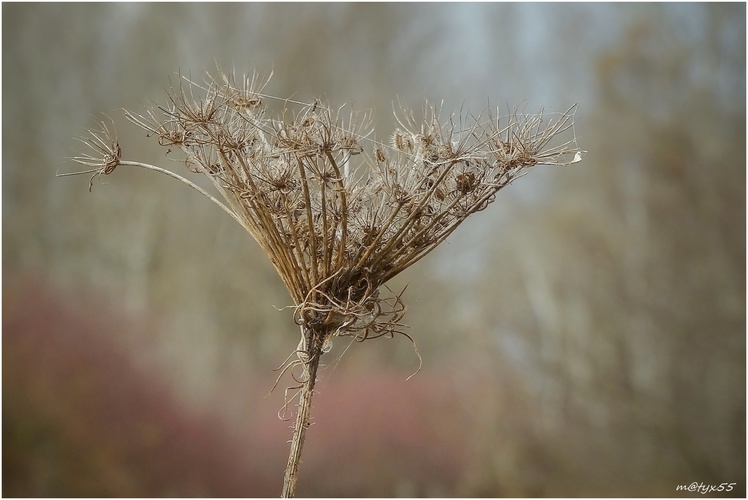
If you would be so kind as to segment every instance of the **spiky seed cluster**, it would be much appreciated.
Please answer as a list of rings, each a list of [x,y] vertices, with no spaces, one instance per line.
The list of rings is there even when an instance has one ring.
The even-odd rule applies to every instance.
[[[332,109],[319,103],[303,104],[286,100],[284,113],[278,120],[266,117],[268,96],[263,92],[268,80],[222,73],[200,85],[182,76],[170,93],[168,104],[148,110],[144,115],[125,112],[128,119],[155,137],[160,145],[181,150],[188,170],[206,175],[226,201],[226,206],[211,197],[243,225],[266,252],[295,301],[294,321],[328,341],[333,335],[351,335],[358,340],[399,333],[405,308],[399,296],[380,297],[379,290],[386,282],[430,252],[472,214],[484,209],[502,188],[535,164],[566,165],[578,161],[579,151],[573,138],[552,148],[550,141],[573,126],[574,107],[547,124],[541,115],[529,116],[514,112],[500,118],[488,115],[452,117],[442,124],[438,108],[426,105],[421,120],[404,108],[389,146],[370,139],[369,115]],[[134,162],[122,161],[118,143],[94,134],[89,143],[103,155],[98,161],[87,155],[76,160],[99,169],[95,172],[109,174],[117,164],[143,166]],[[298,351],[305,351],[304,338]]]

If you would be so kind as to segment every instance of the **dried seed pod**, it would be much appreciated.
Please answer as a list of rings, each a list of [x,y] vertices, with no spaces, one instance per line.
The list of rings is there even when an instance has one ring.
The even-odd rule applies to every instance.
[[[257,95],[239,95],[234,98],[233,103],[234,107],[240,110],[256,109],[262,106],[263,100]]]
[[[393,133],[392,142],[395,149],[402,152],[411,153],[414,151],[414,145],[413,140],[411,135],[406,133],[399,129],[395,129],[397,130]]]
[[[382,163],[386,162],[387,158],[385,154],[381,148],[375,148],[375,157],[377,162]]]
[[[470,172],[466,173],[458,174],[455,179],[457,188],[458,191],[463,194],[466,194],[474,190],[477,185],[476,181],[476,177],[474,173]]]

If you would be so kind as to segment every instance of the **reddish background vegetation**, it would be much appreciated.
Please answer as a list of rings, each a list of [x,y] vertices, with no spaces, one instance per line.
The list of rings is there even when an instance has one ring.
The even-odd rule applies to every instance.
[[[40,280],[26,280],[24,285],[9,277],[3,295],[3,496],[278,496],[291,429],[264,405],[257,415],[247,409],[244,431],[233,429],[219,408],[196,413],[172,395],[169,385],[156,373],[143,368],[136,360],[137,351],[119,339],[149,334],[143,324],[109,308],[99,299],[78,295],[74,301],[57,293]],[[459,430],[470,423],[468,407],[455,411],[457,389],[447,372],[440,378],[422,374],[405,383],[406,373],[379,372],[348,377],[341,371],[325,374],[313,413],[314,425],[308,442],[299,493],[307,496],[414,495],[456,494],[466,477],[470,444]],[[267,371],[258,387],[269,388],[272,374]],[[263,400],[259,389],[249,399]]]
[[[252,463],[260,457],[246,452],[253,444],[227,434],[218,417],[207,412],[200,417],[185,411],[171,396],[168,388],[155,377],[137,368],[126,348],[116,343],[117,335],[127,336],[127,320],[108,321],[103,313],[92,314],[98,305],[88,302],[71,302],[55,295],[40,280],[19,289],[3,290],[3,496],[243,496],[248,492],[267,497],[275,493],[277,479],[263,476]]]
[[[219,379],[213,383],[214,398],[210,403],[194,404],[181,396],[185,380],[171,379],[162,367],[142,362],[161,321],[127,313],[102,298],[83,293],[62,295],[43,280],[5,275],[3,297],[3,497],[105,496],[273,497],[279,494],[292,425],[277,418],[287,377],[268,399],[265,395],[273,383],[273,362],[250,368],[245,380]],[[406,382],[410,372],[393,368],[383,359],[362,362],[352,350],[338,363],[333,355],[322,368],[297,493],[301,496],[427,496],[670,495],[673,486],[711,469],[698,461],[674,468],[690,455],[670,446],[650,446],[658,441],[625,418],[620,425],[602,425],[571,400],[552,420],[509,362],[485,366],[478,358],[429,363],[421,372]],[[616,473],[625,467],[638,469],[637,480]],[[719,484],[722,473],[706,474]],[[374,343],[363,348],[367,352],[382,344]],[[745,487],[739,482],[735,491],[739,496]]]

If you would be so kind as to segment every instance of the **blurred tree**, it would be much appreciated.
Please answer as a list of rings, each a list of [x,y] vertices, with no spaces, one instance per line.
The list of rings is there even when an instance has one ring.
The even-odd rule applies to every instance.
[[[737,496],[745,492],[745,149],[744,46],[732,44],[745,38],[744,6],[712,5],[687,34],[679,33],[678,14],[669,6],[648,7],[629,27],[625,41],[597,58],[598,96],[583,143],[591,149],[588,165],[553,176],[556,187],[541,208],[526,207],[514,218],[512,242],[496,245],[496,272],[479,296],[490,299],[483,308],[489,325],[497,325],[497,356],[528,372],[525,383],[536,398],[538,411],[522,424],[548,439],[538,451],[563,466],[544,480],[549,492],[583,494],[579,482],[592,494],[663,494],[696,478],[713,483],[738,481]],[[712,76],[707,83],[694,68],[704,60]],[[501,283],[498,297],[493,279]]]

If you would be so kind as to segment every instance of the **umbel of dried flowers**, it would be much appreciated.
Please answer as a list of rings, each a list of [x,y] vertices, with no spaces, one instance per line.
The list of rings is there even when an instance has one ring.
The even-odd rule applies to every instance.
[[[368,113],[349,112],[345,106],[334,109],[320,102],[302,103],[285,98],[281,117],[267,117],[267,103],[274,98],[263,92],[269,80],[257,76],[219,73],[200,84],[181,75],[169,92],[166,104],[148,109],[143,115],[125,111],[126,118],[170,150],[180,150],[184,157],[184,172],[206,175],[224,202],[174,171],[124,158],[115,134],[104,124],[83,141],[90,149],[73,160],[92,168],[89,189],[97,176],[110,174],[119,166],[139,167],[161,172],[185,182],[217,204],[248,231],[265,252],[294,300],[294,322],[300,326],[301,341],[281,372],[302,370],[295,375],[298,403],[294,436],[282,496],[294,494],[319,359],[336,336],[350,336],[359,341],[383,336],[408,335],[401,330],[405,307],[399,294],[381,293],[385,283],[435,249],[469,216],[488,207],[498,191],[536,165],[569,165],[582,159],[573,130],[575,106],[547,121],[542,113],[528,116],[515,110],[506,114],[452,115],[443,121],[438,108],[427,104],[419,118],[405,107],[395,114],[399,125],[388,143],[374,141]]]

